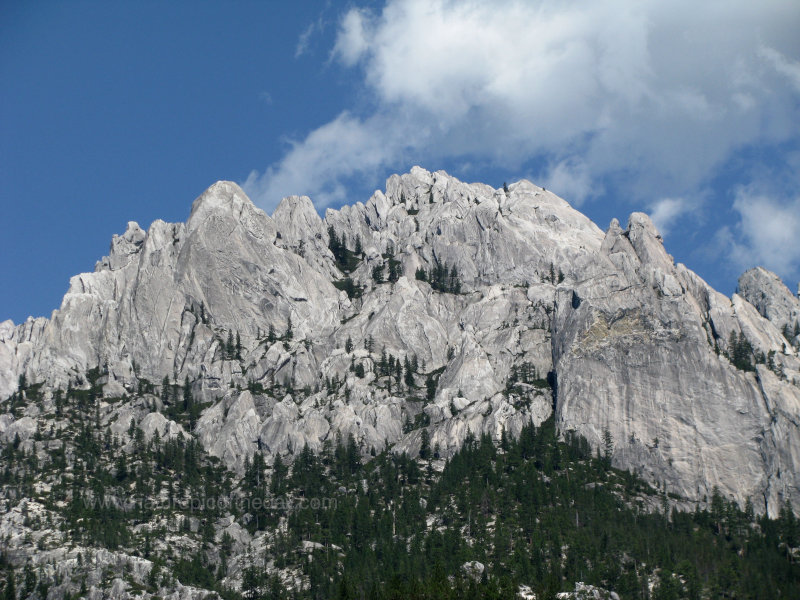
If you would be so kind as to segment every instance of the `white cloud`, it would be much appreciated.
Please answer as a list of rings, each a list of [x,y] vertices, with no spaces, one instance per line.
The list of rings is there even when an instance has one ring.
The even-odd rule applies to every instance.
[[[267,211],[273,210],[284,196],[294,193],[310,195],[320,207],[346,200],[346,179],[358,174],[371,174],[377,167],[393,160],[398,146],[390,136],[379,136],[374,134],[386,125],[374,120],[361,121],[348,113],[342,113],[334,120],[315,130],[301,142],[296,142],[278,165],[268,168],[265,173],[252,172],[242,186],[248,195]]]
[[[579,159],[578,158],[565,159],[551,165],[545,173],[542,185],[566,199],[573,205],[580,205],[587,198],[597,194],[598,190],[594,188],[588,165]]]
[[[362,56],[367,52],[369,45],[367,38],[367,13],[359,9],[352,9],[347,12],[342,21],[341,26],[333,52],[333,56],[339,58],[346,66],[352,66],[357,63]]]
[[[534,159],[548,166],[536,178],[570,201],[580,201],[602,192],[598,181],[609,175],[627,183],[624,196],[640,202],[665,189],[673,198],[696,193],[734,150],[756,143],[774,143],[797,138],[798,105],[792,84],[797,63],[786,57],[800,55],[800,40],[791,24],[800,21],[800,4],[780,0],[694,3],[687,0],[665,3],[654,0],[632,3],[623,0],[554,2],[501,1],[390,0],[379,14],[353,8],[344,15],[331,57],[361,77],[370,110],[345,112],[296,143],[280,162],[248,178],[248,188],[264,206],[274,204],[276,196],[292,193],[319,193],[318,206],[344,197],[343,180],[356,173],[376,178],[410,153],[419,164],[436,164],[440,158],[500,164],[512,170]]]
[[[295,49],[295,58],[299,58],[308,52],[311,41],[314,36],[319,34],[326,28],[326,21],[321,14],[317,19],[309,24],[303,32],[298,36],[298,40]]]
[[[800,209],[800,197],[785,202],[762,194],[754,186],[740,187],[737,191],[733,206],[740,219],[736,227],[736,235],[725,229],[720,235],[727,242],[732,262],[741,268],[749,268],[758,265],[763,266],[790,280],[800,276]]]
[[[313,22],[302,32],[298,38],[295,50],[295,58],[298,58],[307,52],[309,42],[317,27],[317,23]]]
[[[654,202],[650,206],[649,216],[660,232],[664,237],[668,234],[672,227],[678,220],[694,211],[696,207],[689,201],[685,198],[678,197],[676,198],[662,198]]]
[[[772,48],[764,46],[760,48],[760,54],[773,65],[776,71],[785,76],[798,92],[800,92],[800,61],[794,61],[787,59],[784,55]]]

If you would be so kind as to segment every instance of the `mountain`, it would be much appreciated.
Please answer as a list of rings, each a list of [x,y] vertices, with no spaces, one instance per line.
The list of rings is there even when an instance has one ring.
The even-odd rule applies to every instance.
[[[624,230],[615,219],[605,232],[555,194],[524,180],[498,189],[415,167],[408,174],[392,176],[369,200],[318,215],[309,197],[290,196],[270,216],[254,206],[237,184],[218,181],[195,200],[186,224],[155,221],[147,231],[131,222],[92,272],[73,276],[60,308],[49,317],[0,325],[0,444],[35,455],[48,448],[41,431],[59,430],[63,398],[71,398],[117,441],[106,446],[132,458],[148,441],[195,440],[220,479],[248,477],[256,460],[274,477],[270,464],[293,464],[306,452],[320,455],[349,439],[358,461],[377,455],[454,457],[475,437],[501,442],[519,437],[527,428],[551,425],[560,440],[583,439],[616,470],[634,472],[680,508],[706,507],[717,496],[775,519],[800,505],[800,301],[772,274],[760,268],[744,273],[732,298],[720,294],[666,252],[660,235],[646,214],[632,213]]]

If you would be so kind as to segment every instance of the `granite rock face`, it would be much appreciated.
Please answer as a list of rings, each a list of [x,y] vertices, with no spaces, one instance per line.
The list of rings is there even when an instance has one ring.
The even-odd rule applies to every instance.
[[[676,267],[663,248],[657,232],[644,214],[633,214],[625,231],[614,222],[607,232],[600,258],[611,263],[607,272],[558,291],[553,332],[554,365],[558,378],[557,420],[562,431],[574,428],[599,447],[608,432],[614,443],[614,464],[635,470],[683,496],[697,499],[710,496],[715,486],[743,502],[748,499],[773,513],[786,497],[796,497],[798,464],[791,448],[798,448],[800,391],[761,365],[753,372],[738,370],[722,353],[734,354],[728,343],[731,331],[748,339],[757,352],[781,352],[779,360],[795,371],[798,363],[795,351],[782,352],[780,332],[742,298],[725,299],[680,265]]]
[[[782,331],[788,331],[790,337],[788,341],[795,342],[798,335],[797,331],[800,327],[800,284],[798,284],[798,295],[792,294],[777,275],[761,267],[757,267],[747,271],[741,275],[738,282],[739,294],[756,308],[760,314],[766,318]]]
[[[217,182],[195,201],[186,224],[153,223],[146,231],[131,222],[91,273],[74,276],[60,308],[51,317],[0,323],[0,399],[16,392],[20,376],[46,390],[89,386],[89,371],[100,373],[105,397],[121,400],[119,426],[134,418],[147,436],[192,435],[237,473],[256,451],[290,458],[306,445],[315,450],[351,435],[365,454],[388,445],[398,452],[418,452],[425,436],[444,456],[456,450],[469,434],[514,435],[527,423],[540,423],[554,413],[560,432],[577,431],[599,448],[611,440],[615,466],[630,468],[690,500],[701,501],[714,490],[775,515],[784,501],[800,505],[800,360],[781,330],[800,315],[800,304],[773,274],[758,268],[741,276],[738,295],[727,299],[666,253],[660,235],[646,215],[634,212],[624,229],[615,219],[605,233],[559,197],[524,180],[500,190],[417,168],[391,179],[366,202],[328,211],[322,220],[307,197],[289,196],[270,217],[253,205],[236,183]],[[206,408],[188,431],[161,414],[157,389],[165,377],[170,384],[187,385]],[[29,435],[39,416],[25,423],[0,415],[0,436]],[[745,370],[734,365],[732,340],[746,340],[751,350]],[[142,404],[141,381],[156,385],[153,396]],[[331,235],[348,250],[334,254]]]

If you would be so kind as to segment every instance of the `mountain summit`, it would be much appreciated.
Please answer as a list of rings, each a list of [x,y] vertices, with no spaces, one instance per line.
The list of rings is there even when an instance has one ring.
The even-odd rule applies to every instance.
[[[328,211],[322,220],[307,197],[284,198],[271,217],[255,207],[235,182],[216,182],[195,201],[186,225],[155,221],[146,232],[131,222],[91,273],[76,275],[52,318],[0,324],[0,399],[38,385],[42,407],[0,416],[0,438],[34,448],[36,427],[42,427],[59,389],[97,390],[114,430],[122,434],[133,421],[151,435],[183,431],[234,472],[243,473],[255,453],[292,462],[306,446],[313,451],[351,435],[363,456],[385,448],[415,454],[427,445],[446,456],[456,452],[470,433],[499,441],[553,416],[560,435],[581,434],[595,448],[608,452],[615,467],[631,470],[687,502],[704,502],[715,490],[743,505],[749,499],[757,512],[777,515],[786,502],[800,507],[800,361],[797,350],[800,301],[772,274],[760,268],[742,275],[739,294],[724,297],[665,251],[660,235],[646,214],[633,213],[624,229],[615,219],[605,232],[555,194],[524,180],[498,189],[415,167],[408,174],[392,176],[367,202]],[[200,407],[186,421],[172,408],[165,388],[184,385]]]

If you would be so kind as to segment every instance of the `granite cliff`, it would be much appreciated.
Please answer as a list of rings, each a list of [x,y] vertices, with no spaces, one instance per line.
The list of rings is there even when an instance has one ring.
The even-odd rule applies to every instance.
[[[800,301],[772,274],[760,268],[744,274],[732,299],[722,295],[666,252],[660,234],[645,214],[633,213],[624,228],[615,219],[605,232],[554,194],[523,180],[500,190],[417,168],[391,179],[367,201],[318,215],[309,197],[286,197],[271,216],[256,208],[235,183],[217,182],[195,201],[186,224],[153,223],[147,231],[131,222],[92,272],[74,276],[61,305],[50,317],[0,323],[0,400],[15,394],[20,385],[40,384],[41,406],[16,416],[0,407],[0,441],[34,449],[36,427],[46,427],[57,389],[101,389],[103,418],[123,438],[133,421],[149,436],[191,435],[230,469],[240,474],[256,451],[291,461],[307,444],[313,451],[351,434],[364,455],[387,446],[398,452],[418,453],[424,437],[444,456],[456,451],[469,433],[514,436],[528,423],[540,424],[554,412],[560,434],[581,433],[594,447],[612,449],[613,465],[632,470],[690,503],[707,501],[714,489],[743,505],[749,499],[757,511],[776,516],[786,501],[800,508],[800,361],[795,327],[800,319]],[[188,387],[202,409],[190,422],[180,424],[166,417],[171,400],[163,387],[176,385]]]

